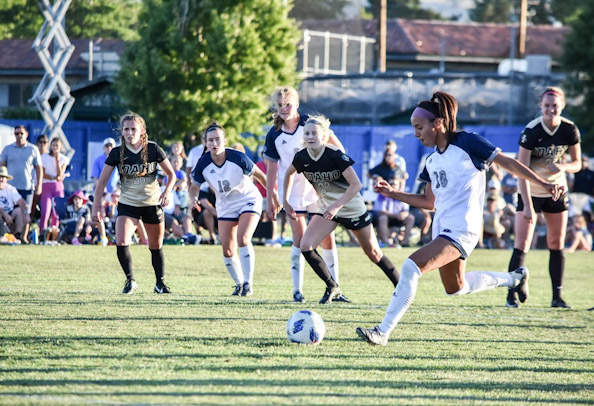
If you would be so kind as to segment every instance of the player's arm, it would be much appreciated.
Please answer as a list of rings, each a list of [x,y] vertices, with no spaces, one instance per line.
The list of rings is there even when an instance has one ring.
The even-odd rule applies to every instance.
[[[267,187],[267,178],[266,174],[264,174],[260,168],[256,166],[254,166],[254,171],[253,176],[262,186]]]
[[[362,185],[352,166],[348,166],[342,173],[345,179],[349,185],[347,189],[341,197],[328,207],[324,214],[324,218],[331,220],[342,207],[350,201],[361,191]]]
[[[507,171],[513,173],[520,178],[524,179],[539,185],[548,190],[551,194],[554,200],[557,200],[564,191],[558,185],[549,183],[535,173],[526,165],[520,161],[506,156],[502,153],[498,153],[493,160],[493,161]],[[530,151],[520,146],[520,151],[519,156],[526,153],[521,150],[526,150],[529,154]]]
[[[385,179],[380,179],[374,186],[374,191],[387,197],[391,197],[415,207],[430,210],[434,210],[435,197],[429,183],[427,186],[424,194],[413,194],[399,191],[388,183]]]
[[[267,210],[268,214],[271,219],[275,220],[277,215],[281,208],[281,204],[280,204],[277,191],[275,189],[275,185],[277,184],[278,172],[278,162],[265,159],[267,167],[267,173],[266,175],[267,179],[266,183],[267,201]]]
[[[295,167],[291,164],[287,170],[285,174],[284,183],[283,181],[284,200],[283,204],[286,214],[293,219],[297,218],[296,214],[294,210],[287,200],[290,195],[292,190],[294,175],[296,171]]]
[[[96,226],[97,226],[100,221],[102,221],[101,214],[101,203],[104,191],[108,181],[115,167],[107,164],[105,164],[98,181],[95,189],[93,202],[92,209],[92,219]]]

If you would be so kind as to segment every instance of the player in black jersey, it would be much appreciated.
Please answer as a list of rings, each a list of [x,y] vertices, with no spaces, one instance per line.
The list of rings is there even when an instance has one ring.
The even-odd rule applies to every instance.
[[[542,93],[539,105],[543,115],[530,122],[522,132],[519,142],[518,160],[526,165],[543,178],[567,190],[566,172],[575,173],[581,169],[581,151],[579,130],[573,122],[560,116],[565,104],[564,92],[558,87],[549,87]],[[515,238],[514,249],[508,269],[512,271],[524,265],[526,253],[531,245],[535,227],[536,213],[543,212],[547,226],[547,244],[550,252],[549,263],[549,272],[552,284],[553,296],[551,307],[569,308],[561,296],[564,267],[564,256],[563,251],[568,218],[568,198],[566,193],[558,201],[553,200],[549,191],[536,184],[519,179],[519,195],[515,223]],[[506,307],[518,307],[514,290],[510,288],[506,303]],[[566,162],[565,156],[569,151],[570,161]]]
[[[121,184],[121,195],[118,205],[118,216],[116,220],[116,233],[117,257],[127,278],[123,294],[132,294],[138,286],[134,278],[132,260],[129,248],[132,236],[140,219],[144,224],[148,237],[148,243],[156,278],[155,293],[171,293],[164,281],[165,267],[162,247],[164,232],[164,216],[162,207],[168,205],[168,199],[176,178],[174,171],[163,149],[156,143],[148,140],[145,121],[139,114],[128,112],[120,118],[120,146],[113,148],[108,156],[96,187],[95,197],[92,210],[92,218],[95,223],[102,222],[100,204],[103,190],[115,167],[119,170]],[[157,180],[158,165],[168,178],[166,189],[162,193]]]
[[[296,153],[292,163],[288,168],[284,180],[284,209],[291,218],[297,217],[295,211],[288,201],[295,172],[302,173],[313,186],[318,196],[318,210],[311,220],[301,239],[300,246],[302,254],[319,277],[325,282],[327,287],[324,295],[320,301],[321,304],[329,303],[341,295],[340,289],[321,257],[315,249],[321,242],[328,235],[340,224],[353,231],[362,248],[371,261],[380,267],[396,287],[399,276],[395,266],[381,251],[371,222],[371,217],[360,194],[362,185],[353,168],[354,161],[346,154],[328,142],[331,132],[329,120],[322,116],[312,116],[306,122],[304,128],[304,140],[307,147]]]

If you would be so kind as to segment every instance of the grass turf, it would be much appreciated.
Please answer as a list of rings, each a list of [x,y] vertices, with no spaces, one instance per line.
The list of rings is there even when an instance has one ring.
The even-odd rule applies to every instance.
[[[594,255],[586,253],[567,254],[564,295],[574,310],[551,309],[547,251],[529,252],[531,298],[519,309],[506,309],[504,289],[451,298],[445,296],[436,271],[422,277],[415,301],[391,337],[388,347],[371,347],[355,335],[356,326],[370,327],[380,322],[393,290],[380,269],[372,265],[359,248],[339,248],[342,288],[353,304],[318,305],[324,287],[310,268],[306,267],[305,304],[292,304],[288,249],[256,247],[256,269],[254,296],[247,298],[231,297],[233,283],[224,270],[220,246],[165,246],[167,281],[175,293],[168,295],[152,294],[154,279],[147,247],[131,247],[139,289],[134,296],[120,295],[124,280],[113,247],[0,247],[0,271],[5,282],[0,294],[1,317],[0,340],[0,404],[327,404],[471,404],[494,405],[539,404],[594,404],[593,312],[585,310],[594,306]],[[319,347],[291,344],[285,337],[286,321],[294,311],[305,308],[317,311],[326,322],[326,337]],[[469,259],[468,269],[505,270],[511,251],[476,250]],[[398,266],[413,250],[386,249],[388,255]]]

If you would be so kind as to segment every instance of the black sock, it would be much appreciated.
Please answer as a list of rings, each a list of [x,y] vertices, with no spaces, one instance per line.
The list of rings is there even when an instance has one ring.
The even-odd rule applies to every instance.
[[[117,245],[117,256],[121,266],[125,274],[127,279],[130,280],[134,279],[133,272],[133,267],[131,254],[128,246],[121,246]]]
[[[333,287],[338,286],[332,277],[325,263],[321,257],[315,249],[310,251],[302,252],[302,254],[314,271],[325,283],[327,287]]]
[[[387,277],[388,277],[395,287],[397,286],[399,279],[399,274],[396,268],[388,257],[384,255],[376,264],[379,268],[380,267]]]
[[[553,299],[561,299],[561,292],[563,280],[564,272],[564,254],[562,250],[550,250],[549,265],[549,272],[552,284]]]
[[[514,248],[508,267],[508,272],[512,272],[517,269],[523,266],[524,266],[525,261],[526,253],[516,248]]]
[[[152,266],[153,266],[156,278],[156,284],[160,286],[160,285],[164,284],[165,266],[164,260],[163,249],[161,248],[159,249],[150,249],[152,262]]]

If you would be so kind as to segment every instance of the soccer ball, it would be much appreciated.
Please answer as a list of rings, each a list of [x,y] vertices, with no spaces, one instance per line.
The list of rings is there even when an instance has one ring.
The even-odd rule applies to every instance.
[[[320,315],[313,311],[309,310],[301,310],[294,313],[289,319],[287,325],[287,335],[290,341],[303,344],[317,345],[323,340],[325,333],[325,325]]]

